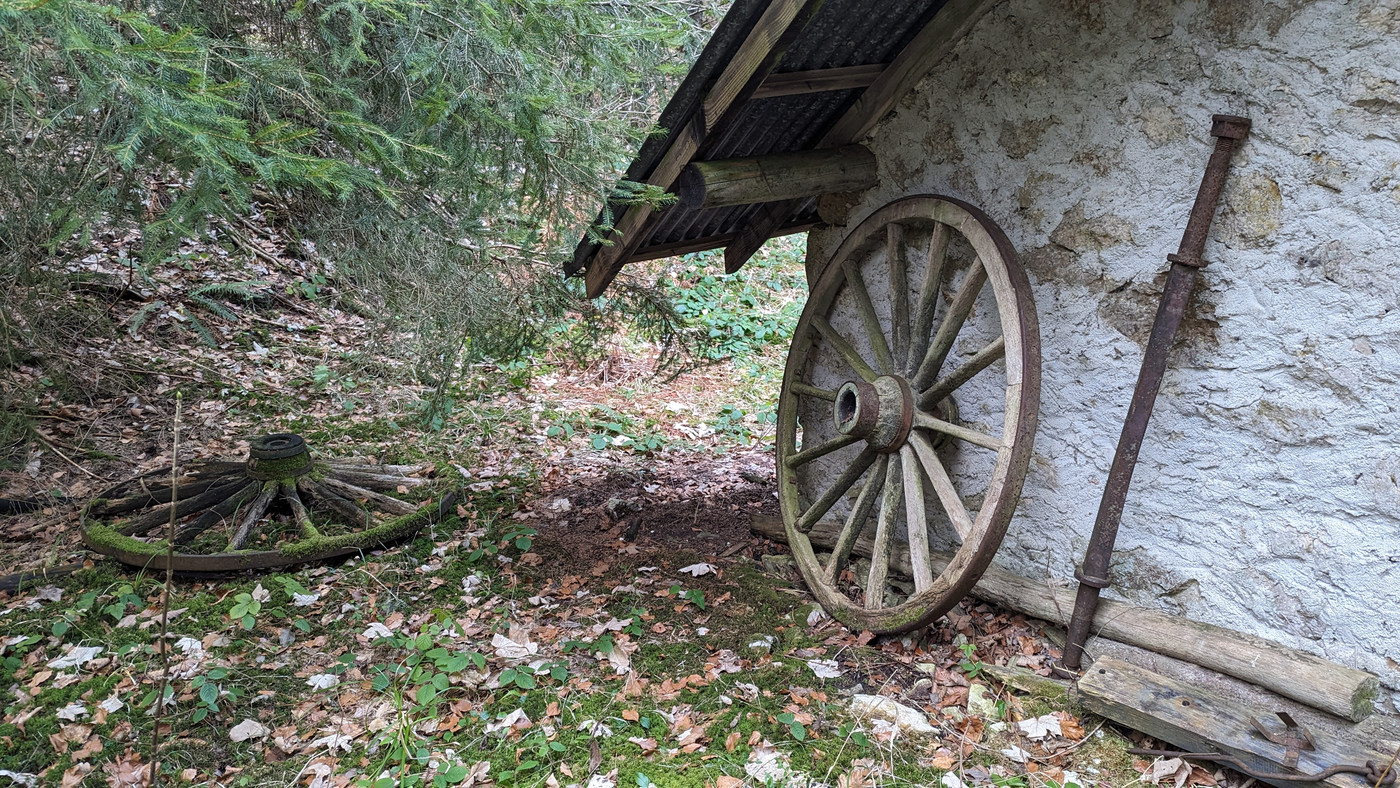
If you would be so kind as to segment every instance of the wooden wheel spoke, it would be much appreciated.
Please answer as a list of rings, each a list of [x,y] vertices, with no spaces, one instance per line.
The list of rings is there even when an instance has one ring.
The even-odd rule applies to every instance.
[[[809,396],[827,401],[834,402],[836,398],[837,392],[833,390],[824,389],[799,381],[791,384],[790,389],[796,394]]]
[[[795,468],[857,442],[861,440],[858,436],[850,435],[841,435],[824,443],[803,450],[786,458],[785,463],[789,468]]]
[[[829,584],[834,584],[847,561],[874,508],[883,487],[886,469],[889,459],[887,455],[881,455],[866,479],[865,483],[834,544],[830,560],[824,570],[824,574]]]
[[[853,631],[909,632],[925,625],[955,606],[989,561],[1007,532],[1030,460],[1040,394],[1040,345],[1029,281],[1006,234],[982,211],[953,197],[918,195],[895,200],[855,225],[827,259],[820,262],[786,366],[777,425],[778,497],[795,564],[823,609]],[[960,422],[958,410],[971,414],[1004,407],[1004,423],[992,428]],[[842,580],[857,554],[871,559],[853,584]],[[894,594],[890,584],[897,574],[910,575],[912,594]],[[959,545],[948,563],[933,548],[945,540]],[[995,453],[963,458],[961,441]],[[889,410],[904,412],[913,427],[906,434]],[[831,548],[830,558],[818,558],[815,547]],[[984,492],[966,504],[960,492]],[[841,437],[844,432],[862,435],[862,442]]]
[[[853,262],[847,262],[843,268],[847,284],[851,289],[861,321],[865,329],[881,373],[892,374],[895,370],[890,348],[859,267]]]
[[[927,249],[925,268],[917,306],[915,310],[908,354],[905,362],[907,374],[913,374],[927,349],[934,320],[948,243],[951,237],[949,226],[940,222],[935,224]]]
[[[922,476],[914,450],[906,443],[900,450],[910,557],[916,593],[921,593],[933,585],[933,579]]]
[[[966,540],[973,529],[973,522],[942,462],[938,458],[932,445],[925,436],[911,432],[909,443],[916,453],[927,475],[955,530],[961,539]]]
[[[797,521],[798,530],[804,532],[809,531],[831,508],[875,461],[876,453],[866,451],[861,453],[823,495],[806,510]]]
[[[914,426],[939,432],[998,452],[1003,446],[1002,440],[994,436],[936,418],[922,411],[916,411],[914,415]]]
[[[409,514],[416,511],[417,507],[409,503],[396,498],[342,481],[338,476],[328,476],[320,480],[321,484],[337,494],[353,501],[363,501],[374,504],[384,511],[396,515]]]
[[[999,337],[980,350],[970,359],[944,378],[937,381],[919,396],[919,408],[931,409],[983,370],[1006,355],[1004,337]]]
[[[297,492],[295,482],[290,480],[281,481],[281,493],[291,509],[294,518],[304,538],[315,538],[321,535],[319,531],[314,525],[307,508]]]
[[[935,334],[911,383],[917,391],[927,387],[937,375],[972,309],[983,285],[987,280],[987,270],[979,258],[968,270]]]
[[[825,317],[817,315],[813,317],[812,324],[861,378],[867,382],[873,381],[878,375],[859,355],[851,344],[833,327]]]
[[[905,364],[909,354],[910,331],[909,294],[907,263],[904,253],[904,227],[898,223],[887,224],[886,243],[886,261],[889,274],[892,322],[891,333],[893,340],[893,358],[900,364]],[[894,371],[894,361],[891,366]]]
[[[892,542],[903,487],[901,465],[898,456],[893,456],[886,467],[884,490],[877,522],[877,529],[872,550],[871,563],[865,590],[865,607],[870,610],[882,608],[884,600],[884,588],[888,577]]]
[[[261,490],[244,513],[237,529],[228,542],[227,549],[230,553],[240,549],[250,536],[253,528],[260,519],[264,516],[280,490],[280,485],[276,482],[270,481],[264,483]]]

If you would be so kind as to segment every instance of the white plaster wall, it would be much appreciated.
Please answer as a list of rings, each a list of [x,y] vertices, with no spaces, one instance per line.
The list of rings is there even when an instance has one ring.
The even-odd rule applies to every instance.
[[[889,200],[915,193],[946,193],[979,205],[1003,227],[1020,252],[1033,284],[1042,328],[1044,391],[1036,453],[1016,518],[996,560],[1023,575],[1068,578],[1085,547],[1160,291],[1167,252],[1175,252],[1209,151],[1211,113],[1248,114],[1255,128],[1239,153],[1206,250],[1206,267],[1156,407],[1124,516],[1115,563],[1115,594],[1140,604],[1262,635],[1380,675],[1393,712],[1400,693],[1400,326],[1400,1],[1304,2],[1221,0],[1217,3],[1008,0],[994,8],[874,133],[869,143],[880,157],[882,185],[863,195],[849,218],[851,226]],[[813,231],[810,252],[824,260],[846,228]]]

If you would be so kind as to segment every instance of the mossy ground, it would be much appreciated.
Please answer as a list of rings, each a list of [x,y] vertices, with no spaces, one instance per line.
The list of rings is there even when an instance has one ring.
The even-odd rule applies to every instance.
[[[746,511],[771,504],[771,417],[787,339],[783,332],[803,294],[800,253],[778,267],[782,286],[747,285],[756,306],[736,309],[716,301],[737,285],[705,279],[698,257],[685,263],[695,313],[748,343],[734,361],[664,383],[651,377],[655,349],[616,343],[590,368],[537,358],[513,369],[477,368],[452,390],[454,409],[438,430],[424,429],[418,408],[425,389],[403,379],[409,360],[381,358],[363,321],[329,310],[301,330],[270,330],[274,312],[249,325],[224,327],[228,346],[194,355],[174,346],[132,379],[144,406],[129,407],[127,389],[98,404],[78,403],[81,386],[39,404],[57,413],[50,436],[88,469],[113,480],[168,465],[174,392],[185,393],[184,440],[204,456],[242,457],[251,435],[295,431],[322,455],[430,463],[466,493],[453,517],[388,550],[284,573],[178,580],[170,602],[173,690],[161,733],[163,784],[258,786],[373,784],[456,785],[481,775],[498,785],[585,785],[593,775],[619,786],[762,785],[746,771],[765,758],[827,785],[935,785],[951,769],[973,783],[1036,787],[1071,767],[1091,783],[1119,786],[1137,779],[1118,737],[1107,729],[1031,770],[1000,755],[1013,737],[962,721],[971,662],[1031,659],[1046,647],[1032,624],[985,608],[964,608],[916,637],[872,641],[815,614],[794,572],[764,555],[783,550],[747,537]],[[0,597],[0,685],[8,688],[0,721],[0,769],[37,776],[39,785],[108,785],[150,761],[162,578],[101,562],[49,586]],[[927,714],[939,728],[938,736],[883,738],[872,723],[848,718],[851,694],[888,695]],[[97,493],[97,482],[47,454],[42,478],[59,480],[75,501]],[[996,689],[1007,717],[1074,710]],[[99,647],[96,659],[71,668],[47,667],[77,647]],[[614,521],[602,511],[615,499],[643,507]],[[45,542],[43,559],[63,561],[73,542]],[[837,661],[840,675],[821,679],[808,663]],[[249,720],[261,726],[253,737],[235,743],[230,733]],[[679,570],[700,562],[719,570],[693,577]],[[514,657],[498,635],[535,652]],[[559,499],[572,500],[573,514],[554,516]],[[501,727],[518,710],[530,722]],[[36,528],[62,519],[58,509]]]
[[[939,752],[959,751],[955,718],[940,718],[948,737],[881,739],[846,711],[852,692],[884,692],[918,708],[909,691],[917,658],[947,664],[934,640],[862,643],[829,620],[808,624],[814,609],[791,576],[772,574],[745,550],[723,560],[682,546],[612,547],[582,556],[564,531],[518,519],[538,496],[524,481],[465,500],[459,515],[397,548],[332,566],[304,568],[294,573],[176,583],[172,636],[201,642],[202,659],[175,648],[174,702],[166,710],[162,763],[171,784],[290,785],[321,775],[349,782],[445,785],[474,767],[501,785],[583,784],[591,774],[610,775],[617,785],[687,786],[761,784],[744,771],[760,757],[777,757],[791,773],[831,785],[866,774],[882,785],[932,785],[940,780]],[[43,784],[104,785],[115,766],[149,761],[153,689],[157,683],[160,579],[101,563],[45,590],[26,592],[4,601],[0,681],[14,688],[0,724],[0,768],[40,775]],[[1080,746],[1074,763],[1096,761],[1105,785],[1127,784],[1135,776],[1115,736]],[[1007,765],[991,735],[960,759],[963,769],[994,767],[1033,784],[1034,775]],[[74,646],[103,646],[96,660],[75,669],[45,667]],[[498,634],[536,645],[525,660],[501,656],[491,640]],[[1036,715],[1053,710],[1042,698],[1012,700],[1008,715]],[[266,726],[267,735],[233,743],[229,731],[246,719]],[[841,676],[819,679],[807,661],[834,657],[843,663]],[[251,621],[229,615],[245,599],[261,600]],[[624,651],[628,669],[619,673],[606,656],[610,646]],[[719,571],[693,577],[678,570],[707,561]],[[212,704],[200,700],[198,678],[219,688]],[[337,686],[313,690],[311,676],[336,676]],[[519,709],[530,722],[493,731]],[[83,709],[72,721],[58,715],[77,702]],[[115,696],[122,708],[105,712],[100,704]],[[699,524],[723,513],[700,511]],[[298,607],[298,592],[317,597]]]

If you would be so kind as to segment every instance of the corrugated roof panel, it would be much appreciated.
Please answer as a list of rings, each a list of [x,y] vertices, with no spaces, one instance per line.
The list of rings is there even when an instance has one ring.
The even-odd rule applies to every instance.
[[[946,0],[827,0],[782,58],[774,73],[888,63],[899,53],[945,4]],[[859,97],[862,88],[757,99],[743,104],[739,115],[703,145],[695,160],[711,160],[757,156],[811,149]],[[682,125],[703,99],[704,91],[738,48],[768,2],[737,0],[687,79],[662,114],[662,126]],[[675,208],[662,216],[637,254],[644,254],[646,247],[725,236],[741,231],[762,208],[760,204],[682,212]],[[645,144],[626,175],[632,180],[644,180],[668,146],[668,140],[655,139]],[[815,201],[809,201],[796,216],[815,221]],[[592,251],[585,242],[574,259],[581,261]]]

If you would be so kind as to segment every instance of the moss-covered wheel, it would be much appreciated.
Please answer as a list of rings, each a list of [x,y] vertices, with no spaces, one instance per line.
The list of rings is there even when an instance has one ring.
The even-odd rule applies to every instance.
[[[177,571],[217,572],[280,566],[341,556],[399,541],[448,513],[455,498],[450,494],[437,502],[420,507],[387,493],[430,484],[432,480],[416,475],[422,466],[374,464],[365,458],[317,459],[298,434],[277,433],[252,440],[248,461],[209,462],[193,465],[172,482],[169,472],[157,471],[114,486],[89,503],[82,512],[82,539],[89,548],[133,566],[165,569],[168,544],[164,538],[173,511],[176,523],[172,568]]]
[[[779,408],[777,455],[781,511],[796,562],[814,595],[834,617],[853,629],[900,633],[923,626],[951,608],[970,590],[994,556],[1012,515],[1030,459],[1039,401],[1039,334],[1029,283],[1005,234],[978,209],[949,197],[915,196],[891,203],[867,218],[842,242],[815,284],[797,329],[786,367]],[[818,521],[832,520],[839,535],[831,554],[818,555],[807,536]],[[913,577],[908,585],[890,576],[895,556],[907,550]]]

